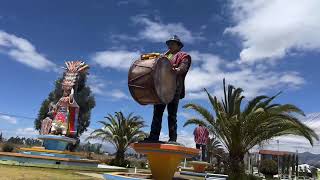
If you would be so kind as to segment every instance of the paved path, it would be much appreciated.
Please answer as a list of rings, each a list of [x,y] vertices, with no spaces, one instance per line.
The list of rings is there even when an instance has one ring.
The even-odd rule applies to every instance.
[[[80,172],[75,172],[78,174],[92,177],[102,179],[104,179],[102,174],[94,173]]]

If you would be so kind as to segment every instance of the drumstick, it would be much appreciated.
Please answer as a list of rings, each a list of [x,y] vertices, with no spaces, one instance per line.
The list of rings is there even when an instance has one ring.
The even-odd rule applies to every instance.
[[[163,54],[161,55],[167,55],[170,51],[170,49],[169,49]]]

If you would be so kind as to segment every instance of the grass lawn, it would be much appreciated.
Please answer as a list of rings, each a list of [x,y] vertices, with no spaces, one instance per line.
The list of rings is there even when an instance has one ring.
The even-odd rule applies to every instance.
[[[4,165],[0,165],[0,180],[74,180],[72,179],[79,180],[100,180],[97,178],[95,178],[87,176],[83,176],[75,173],[77,171],[67,170],[56,169],[42,168],[28,167],[16,166]]]

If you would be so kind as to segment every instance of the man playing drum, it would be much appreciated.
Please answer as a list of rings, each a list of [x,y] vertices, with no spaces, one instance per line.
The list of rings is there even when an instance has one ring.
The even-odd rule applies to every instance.
[[[184,45],[183,44],[178,37],[179,36],[174,35],[171,39],[167,40],[166,43],[168,47],[168,51],[164,54],[170,61],[172,65],[173,69],[177,76],[176,86],[177,88],[173,100],[167,104],[158,104],[154,105],[153,119],[152,122],[151,129],[149,137],[145,139],[145,141],[154,142],[159,141],[160,134],[162,122],[162,117],[165,109],[167,106],[168,116],[169,142],[170,143],[175,143],[177,139],[177,112],[178,108],[179,100],[185,97],[185,78],[191,64],[191,56],[185,52],[181,51]]]

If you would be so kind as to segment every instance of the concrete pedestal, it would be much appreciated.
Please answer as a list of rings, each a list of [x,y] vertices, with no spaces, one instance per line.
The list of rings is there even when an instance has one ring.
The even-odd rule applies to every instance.
[[[184,147],[184,146],[170,144],[148,143],[136,143],[131,145],[136,152],[143,154],[146,154],[149,162],[153,180],[154,179],[165,180],[170,180],[173,178],[174,174],[177,170],[178,164],[186,158],[197,156],[199,154],[199,150],[197,149]]]

